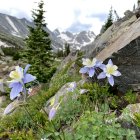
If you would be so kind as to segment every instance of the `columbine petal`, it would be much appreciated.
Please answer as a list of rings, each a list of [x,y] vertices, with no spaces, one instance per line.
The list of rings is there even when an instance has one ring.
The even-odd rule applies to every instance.
[[[49,120],[52,120],[53,119],[55,115],[57,110],[55,110],[57,109],[53,107],[50,111],[49,114]]]
[[[9,88],[12,88],[18,84],[20,82],[12,82],[9,84]]]
[[[18,106],[19,105],[19,101],[17,100],[14,101],[8,105],[5,109],[3,114],[6,115],[13,112]]]
[[[51,108],[51,109],[49,113],[49,120],[52,120],[54,117],[59,107],[60,103],[56,104]]]
[[[14,71],[11,71],[9,77],[13,80],[21,82],[24,75],[23,74],[23,69],[21,67],[17,66],[16,66]]]
[[[96,57],[95,59],[94,57],[91,63],[91,65],[92,67],[96,65],[97,61]]]
[[[89,77],[90,77],[94,76],[95,70],[94,68],[90,68],[89,73]]]
[[[86,89],[80,89],[80,94],[83,94],[88,92],[88,90]]]
[[[83,65],[85,65],[85,66],[89,64],[90,62],[91,64],[91,60],[87,58],[85,60],[83,57],[82,62],[83,60]]]
[[[102,72],[98,75],[97,79],[102,79],[106,77],[106,73]]]
[[[21,92],[23,88],[22,89],[22,84],[18,83],[14,84],[14,85],[10,93],[10,99],[12,100],[16,97],[17,97],[20,92]]]
[[[25,74],[23,81],[24,83],[28,83],[35,80],[36,78],[36,77],[30,74]]]
[[[76,82],[71,82],[73,83],[70,83],[68,88],[66,89],[70,92],[73,92],[76,88]]]
[[[102,64],[102,62],[98,60],[96,60],[96,66],[98,66]]]
[[[27,64],[24,70],[24,76],[26,74],[28,70],[31,65],[29,64]]]
[[[21,79],[23,78],[23,68],[22,68],[18,66],[15,67],[15,68],[19,75],[20,75]]]
[[[113,63],[111,59],[109,59],[108,64],[113,65]]]
[[[115,76],[121,76],[121,73],[118,71],[116,71],[112,74]]]
[[[88,72],[89,68],[85,67],[84,67],[82,68],[81,68],[79,72],[84,74]]]
[[[106,65],[101,63],[98,63],[96,66],[103,70],[106,69]]]
[[[113,76],[109,76],[111,77],[108,77],[108,81],[111,86],[115,85],[114,84],[114,80]]]
[[[106,75],[108,78],[112,76],[111,74],[106,73]]]

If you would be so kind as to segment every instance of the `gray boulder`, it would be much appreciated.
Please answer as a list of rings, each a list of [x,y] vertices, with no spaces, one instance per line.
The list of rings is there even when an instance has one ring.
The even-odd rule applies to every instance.
[[[137,19],[135,15],[132,15],[132,17],[124,20],[120,20],[116,22],[104,33],[98,37],[97,38],[94,42],[92,48],[90,46],[86,52],[86,56],[89,57],[93,57],[93,56],[102,61],[106,61],[104,62],[107,63],[108,59],[112,59],[114,64],[118,66],[119,70],[122,74],[122,76],[116,78],[115,84],[116,83],[117,84],[120,91],[125,92],[131,88],[135,91],[139,91],[140,83],[140,19]],[[126,16],[127,16],[131,13],[127,12],[126,12]]]

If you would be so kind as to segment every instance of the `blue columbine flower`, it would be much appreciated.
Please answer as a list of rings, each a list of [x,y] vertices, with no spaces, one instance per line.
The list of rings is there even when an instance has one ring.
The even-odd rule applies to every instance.
[[[59,103],[55,105],[54,105],[49,112],[49,119],[50,121],[54,118],[57,111],[59,107],[60,103]]]
[[[70,83],[68,88],[66,89],[70,92],[73,92],[76,88],[76,82],[71,82],[73,83]]]
[[[105,65],[101,63],[103,62],[101,62],[95,58],[93,58],[92,62],[91,60],[87,58],[85,60],[83,57],[82,61],[83,59],[83,63],[84,67],[80,69],[80,71],[79,72],[83,74],[88,73],[89,74],[89,78],[90,77],[94,76],[95,72],[96,67],[97,68],[101,68],[102,70],[104,66]]]
[[[23,70],[24,69],[18,66],[15,67],[15,71],[11,71],[10,75],[8,76],[13,80],[9,81],[9,84],[10,82],[9,87],[13,89],[11,91],[10,94],[10,99],[12,100],[18,96],[21,91],[22,93],[25,89],[24,88],[24,84],[28,83],[35,80],[36,78],[36,77],[32,75],[27,73],[27,71],[31,65],[27,64],[29,65],[26,65],[25,69]]]
[[[108,79],[109,84],[112,86],[114,85],[114,80],[113,76],[121,76],[121,74],[117,69],[119,68],[115,65],[113,65],[111,58],[108,62],[108,65],[107,63],[106,67],[103,68],[103,72],[100,73],[97,78],[99,79],[103,79],[103,78],[107,77]]]

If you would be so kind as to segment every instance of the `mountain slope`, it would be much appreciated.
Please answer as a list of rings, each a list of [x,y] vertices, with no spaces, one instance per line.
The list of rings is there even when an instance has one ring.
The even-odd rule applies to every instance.
[[[23,41],[27,36],[29,33],[28,26],[34,27],[32,26],[34,26],[33,22],[31,22],[25,19],[26,18],[19,19],[15,17],[0,13],[0,45],[7,44],[4,46],[8,46],[10,42],[11,45],[9,46],[18,46],[22,47],[25,46],[24,41]],[[57,29],[52,32],[46,27],[45,29],[50,35],[50,37],[52,41],[52,47],[55,52],[59,50],[60,49],[62,50],[64,47],[64,45],[66,42],[70,44],[71,49],[80,49],[84,46],[90,43],[95,39],[95,35],[93,31],[84,31],[77,33],[74,34],[68,31],[64,32],[61,32]]]
[[[1,14],[0,12],[0,42],[1,42],[0,44],[4,44],[8,45],[8,43],[11,43],[10,47],[11,46],[17,46],[18,43],[20,47],[25,45],[23,41],[23,39],[25,39],[29,33],[28,26],[34,27],[32,26],[34,26],[33,22],[31,22],[25,19],[26,18],[20,19],[19,19],[15,17],[4,14]],[[58,39],[57,38],[48,28],[45,28],[46,31],[49,32],[51,40],[52,40],[52,46],[55,52],[55,49],[56,51],[58,46],[58,48],[60,47],[61,49],[62,45],[62,42]],[[20,42],[22,43],[19,43]]]

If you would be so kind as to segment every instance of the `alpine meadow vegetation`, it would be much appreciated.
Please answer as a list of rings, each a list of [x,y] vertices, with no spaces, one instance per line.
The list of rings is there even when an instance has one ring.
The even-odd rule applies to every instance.
[[[117,66],[112,63],[111,58],[106,65],[102,62],[94,58],[91,60],[87,58],[84,58],[82,63],[84,67],[79,66],[79,72],[85,75],[89,76],[89,78],[97,77],[95,82],[89,82],[82,84],[77,84],[81,77],[77,78],[68,74],[70,67],[74,62],[70,62],[60,71],[55,74],[51,81],[51,85],[49,86],[45,85],[45,87],[35,95],[30,95],[33,90],[29,90],[28,83],[37,80],[36,77],[26,72],[31,65],[27,65],[24,70],[18,66],[15,67],[15,71],[12,71],[9,76],[13,79],[10,81],[9,88],[12,88],[10,93],[11,99],[16,98],[16,100],[21,100],[16,110],[12,115],[8,115],[1,119],[0,128],[1,135],[2,137],[6,136],[13,139],[14,139],[17,134],[17,138],[31,139],[35,139],[76,140],[85,140],[83,139],[92,140],[97,139],[102,140],[103,138],[108,139],[116,139],[121,140],[125,139],[129,140],[136,140],[135,132],[133,130],[122,128],[118,121],[117,123],[115,112],[109,107],[111,103],[109,99],[114,96],[109,92],[109,85],[113,86],[115,84],[113,76],[121,76]],[[65,93],[58,99],[54,96],[57,91],[68,82],[71,82],[64,91]],[[46,101],[50,99],[50,109],[48,113],[45,108]],[[107,78],[107,83],[101,84],[97,79]],[[10,109],[9,105],[5,108],[5,112]],[[16,90],[16,87],[20,87],[20,90]],[[111,80],[108,78],[112,77]],[[24,97],[23,99],[20,97]],[[9,125],[9,121],[11,122]],[[58,100],[58,102],[55,101]]]
[[[136,132],[140,130],[140,113],[134,113],[133,117],[127,115],[129,110],[123,109],[129,104],[135,104],[140,96],[135,95],[131,90],[124,95],[120,95],[120,93],[113,90],[117,87],[117,78],[124,75],[118,64],[113,63],[113,59],[108,59],[104,62],[99,60],[96,58],[86,58],[84,54],[78,52],[72,52],[69,44],[65,43],[65,51],[58,52],[55,60],[54,53],[51,46],[51,42],[49,34],[45,29],[46,25],[44,17],[45,12],[43,9],[44,4],[43,0],[39,1],[37,9],[33,10],[32,14],[34,26],[29,28],[30,33],[25,40],[26,46],[20,55],[22,64],[18,64],[4,77],[0,81],[0,91],[6,90],[6,97],[8,100],[0,107],[0,139],[5,140],[137,140],[137,136]],[[112,24],[112,10],[111,8],[106,27],[107,28]],[[129,126],[134,125],[136,129],[130,128],[122,125],[126,122]],[[126,116],[123,121],[123,116]],[[4,50],[6,53],[7,49]]]

